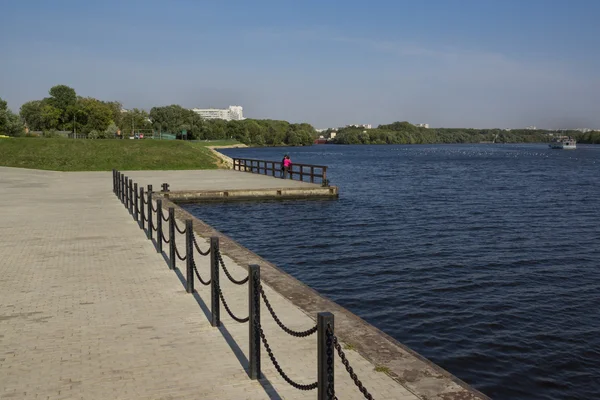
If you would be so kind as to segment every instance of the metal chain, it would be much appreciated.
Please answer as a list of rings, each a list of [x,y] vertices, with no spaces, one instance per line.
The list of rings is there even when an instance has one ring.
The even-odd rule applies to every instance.
[[[249,321],[249,317],[244,318],[240,318],[234,315],[230,309],[222,293],[220,286],[217,286],[217,291],[218,289],[219,296],[226,310],[231,317],[233,319],[237,322],[241,323],[245,323]]]
[[[179,260],[184,261],[187,259],[187,255],[182,257],[179,252],[177,247],[176,242],[174,247],[176,255]]]
[[[212,279],[207,280],[209,281],[204,281],[201,277],[197,269],[195,262],[195,260],[192,260],[192,265],[196,276],[201,283],[206,286],[210,285],[212,281]]]
[[[359,389],[365,398],[369,400],[373,400],[373,397],[363,385],[354,372],[352,367],[350,366],[349,362],[344,353],[341,346],[338,341],[337,337],[332,333],[328,327],[327,333],[331,337],[334,346],[342,362],[354,383]]]
[[[258,285],[257,285],[263,300],[267,308],[271,314],[273,318],[279,327],[284,331],[290,335],[296,337],[307,337],[317,332],[317,325],[305,331],[295,331],[285,326],[280,320],[276,314],[269,301],[266,296],[266,295],[259,281]]]
[[[161,237],[163,238],[161,239],[165,242],[164,243],[168,244],[170,243],[172,239],[166,239],[166,236],[163,231]]]
[[[276,359],[268,343],[261,325],[257,323],[258,327],[257,328],[259,331],[262,342],[273,364],[278,372],[282,377],[285,381],[295,388],[300,390],[307,391],[316,389],[318,385],[318,381],[310,384],[300,384],[294,381],[290,378],[287,375],[282,369]]]
[[[207,256],[210,252],[210,248],[205,252],[201,251],[197,243],[197,241],[195,235],[193,237],[193,243],[196,249],[199,253],[199,254],[203,256]]]
[[[217,257],[222,268],[226,275],[232,283],[233,283],[237,285],[242,285],[248,282],[249,278],[249,275],[245,277],[245,278],[241,280],[237,280],[233,278],[227,269],[224,262],[222,257],[220,251],[217,251]]]
[[[178,225],[176,221],[174,223],[176,229],[180,234],[184,234],[186,233],[186,229],[180,230]]]
[[[154,213],[157,213],[158,211],[158,205],[155,209],[154,205],[151,205],[151,208]]]
[[[162,218],[164,222],[168,222],[169,220],[169,218],[168,217],[164,217],[164,213],[161,213],[161,218]]]

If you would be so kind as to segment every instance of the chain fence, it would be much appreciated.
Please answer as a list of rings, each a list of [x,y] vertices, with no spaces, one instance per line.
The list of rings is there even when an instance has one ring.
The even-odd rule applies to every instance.
[[[158,223],[162,221],[171,223],[179,234],[186,235],[193,245],[186,245],[186,254],[182,255],[177,247],[176,235],[166,237],[161,227],[161,241],[170,245],[177,259],[188,262],[188,283],[191,278],[191,291],[193,291],[193,275],[205,286],[213,285],[213,296],[217,296],[217,308],[220,301],[231,318],[238,323],[250,323],[250,331],[253,332],[257,344],[251,350],[251,359],[260,360],[260,344],[262,344],[279,375],[291,386],[302,391],[318,390],[318,399],[337,399],[334,384],[334,361],[336,352],[351,379],[366,400],[374,400],[354,371],[333,330],[333,315],[329,313],[318,313],[318,324],[304,331],[294,330],[285,325],[275,311],[264,290],[260,278],[256,275],[251,279],[250,273],[243,279],[235,279],[227,267],[218,246],[218,238],[211,239],[211,245],[206,251],[202,251],[192,227],[192,223],[189,219],[185,228],[181,229],[175,218],[167,217],[158,212],[161,200],[158,200],[156,207],[146,196],[133,196],[130,187],[134,185],[131,179],[127,179],[118,171],[113,170],[114,193],[135,217],[149,223],[147,228],[158,233]],[[294,337],[303,338],[318,333],[319,359],[319,371],[324,371],[326,375],[319,374],[318,381],[308,384],[297,383],[283,370],[273,352],[267,339],[260,320],[260,306],[261,300],[278,326],[285,332]],[[253,302],[250,315],[242,319],[233,313],[224,295],[218,279],[218,269],[219,265],[231,283],[238,285],[252,283],[249,288]],[[202,256],[208,256],[211,252],[215,253],[211,259],[211,278],[207,280],[202,279],[193,256],[194,248]],[[148,216],[139,214],[138,204],[145,205],[151,204],[148,210],[153,212],[159,220],[155,223],[150,211]],[[212,317],[217,319],[216,327],[220,324],[218,309]],[[331,324],[324,325],[325,318],[330,318]],[[170,265],[176,265],[172,259]],[[258,265],[250,268],[259,269]],[[149,231],[148,237],[152,238]],[[148,192],[151,193],[151,185]],[[260,372],[255,377],[260,376]]]
[[[193,244],[198,253],[203,256],[206,256],[210,254],[210,248],[208,249],[204,252],[201,250],[197,242],[195,235],[193,237]]]
[[[229,280],[233,283],[237,285],[242,285],[248,282],[249,278],[249,275],[244,278],[245,279],[238,280],[234,279],[226,267],[220,251],[216,252],[218,260],[222,268]]]

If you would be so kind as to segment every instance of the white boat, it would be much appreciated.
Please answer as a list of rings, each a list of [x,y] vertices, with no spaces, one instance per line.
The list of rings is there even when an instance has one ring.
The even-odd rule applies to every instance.
[[[570,138],[560,138],[553,142],[549,144],[549,147],[553,149],[576,149],[576,140],[569,137]]]

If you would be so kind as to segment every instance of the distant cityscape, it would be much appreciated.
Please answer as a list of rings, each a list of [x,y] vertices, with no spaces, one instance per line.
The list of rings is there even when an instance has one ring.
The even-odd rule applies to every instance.
[[[198,108],[192,108],[191,110],[200,116],[205,119],[219,119],[227,121],[237,121],[244,120],[243,111],[243,107],[238,105],[231,105],[223,109],[215,108],[208,108],[204,109]],[[524,128],[503,128],[504,131],[509,131],[517,129],[534,130],[559,131],[578,131],[584,133],[595,131],[600,131],[600,129],[582,128],[556,129],[538,129],[536,126],[532,125]],[[323,128],[315,129],[316,133],[330,132],[330,138],[334,138],[339,127],[337,128]],[[347,128],[351,127],[362,128],[366,130],[373,129],[372,124],[349,124],[344,126]],[[427,123],[416,123],[412,125],[417,127],[429,129],[431,124]],[[127,112],[130,110],[122,109],[122,112]],[[465,128],[468,129],[479,129],[477,128]]]

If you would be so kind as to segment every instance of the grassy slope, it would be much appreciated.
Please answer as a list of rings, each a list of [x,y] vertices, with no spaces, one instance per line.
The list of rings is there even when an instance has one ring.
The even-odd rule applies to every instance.
[[[169,141],[149,140],[89,140],[26,138],[11,138],[9,139],[0,139],[0,166],[19,167],[37,169],[65,171],[93,171],[110,170],[114,168],[122,170],[171,170],[194,169],[216,169],[217,158],[205,147],[211,143],[192,143],[176,140]]]

